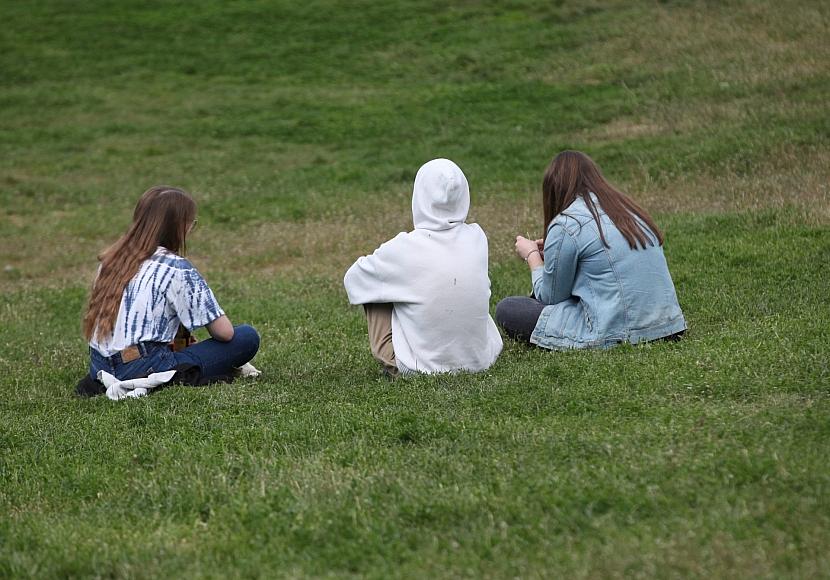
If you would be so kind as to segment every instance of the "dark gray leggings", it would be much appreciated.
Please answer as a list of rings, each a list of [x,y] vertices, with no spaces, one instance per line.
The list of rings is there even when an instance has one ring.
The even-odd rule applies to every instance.
[[[545,305],[534,298],[525,296],[511,296],[503,299],[497,304],[495,315],[497,324],[502,327],[507,335],[513,339],[529,343],[533,331]]]
[[[545,305],[534,298],[523,296],[511,296],[503,299],[496,305],[496,321],[510,338],[529,343],[530,338]],[[656,339],[663,341],[679,341],[686,331],[681,331],[672,335]]]

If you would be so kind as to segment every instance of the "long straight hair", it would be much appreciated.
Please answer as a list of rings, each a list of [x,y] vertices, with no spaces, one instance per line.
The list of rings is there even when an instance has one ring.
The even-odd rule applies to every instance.
[[[142,263],[154,253],[159,245],[174,253],[183,254],[186,250],[186,235],[196,215],[196,204],[188,193],[178,188],[166,186],[156,186],[146,190],[136,204],[131,226],[115,243],[99,255],[100,267],[98,275],[93,283],[82,326],[86,340],[111,336],[126,286],[139,270]]]
[[[624,193],[613,186],[605,179],[596,163],[587,155],[578,151],[567,150],[560,153],[551,161],[543,180],[543,188],[544,228],[542,238],[546,237],[547,229],[554,218],[565,210],[578,196],[582,197],[597,225],[601,240],[605,247],[610,247],[604,235],[597,208],[590,194],[594,193],[600,206],[627,241],[631,249],[646,248],[647,245],[654,245],[654,240],[645,230],[637,218],[644,222],[659,244],[663,245],[663,236],[649,214]]]

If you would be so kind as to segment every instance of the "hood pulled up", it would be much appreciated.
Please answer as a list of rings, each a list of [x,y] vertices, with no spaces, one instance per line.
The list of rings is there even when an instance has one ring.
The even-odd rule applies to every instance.
[[[413,190],[412,206],[413,220],[416,229],[439,230],[447,230],[465,222],[469,210],[470,198],[468,182],[460,168],[453,162],[447,159],[434,159],[424,164],[416,174]]]

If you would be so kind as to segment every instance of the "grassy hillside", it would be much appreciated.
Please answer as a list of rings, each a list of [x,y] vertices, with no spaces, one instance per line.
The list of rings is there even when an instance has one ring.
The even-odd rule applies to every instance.
[[[830,302],[830,209],[830,9],[821,1],[384,2],[52,2],[0,3],[0,540],[0,577],[314,576],[425,577],[813,577],[827,575],[830,538]],[[347,305],[341,275],[353,260],[410,225],[409,194],[416,169],[431,157],[455,159],[470,179],[472,216],[489,233],[493,299],[527,291],[530,276],[512,253],[513,237],[541,230],[539,182],[550,157],[565,146],[586,150],[610,177],[654,213],[666,236],[666,253],[690,331],[684,341],[596,353],[547,353],[510,343],[489,373],[386,382],[369,355],[362,314]],[[253,323],[264,337],[256,362],[265,377],[225,387],[167,390],[138,401],[77,400],[70,394],[89,357],[78,324],[98,253],[126,228],[137,196],[157,182],[194,191],[201,212],[189,253],[234,321]]]

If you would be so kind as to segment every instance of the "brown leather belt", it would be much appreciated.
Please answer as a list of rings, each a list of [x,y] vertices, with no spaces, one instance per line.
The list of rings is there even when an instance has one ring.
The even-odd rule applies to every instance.
[[[122,363],[128,363],[141,358],[142,356],[141,350],[140,350],[138,345],[132,345],[127,347],[119,352],[121,359]]]

